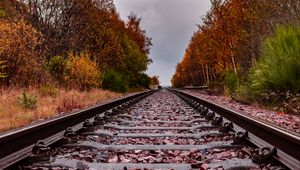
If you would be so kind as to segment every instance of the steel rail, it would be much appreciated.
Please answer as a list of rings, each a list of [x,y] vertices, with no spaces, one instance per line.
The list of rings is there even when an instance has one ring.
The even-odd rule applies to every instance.
[[[296,133],[274,125],[270,123],[246,114],[242,112],[234,110],[223,105],[218,104],[214,102],[204,99],[187,92],[181,90],[175,89],[170,89],[171,91],[179,96],[184,96],[197,102],[213,111],[223,117],[230,121],[234,124],[235,131],[243,129],[250,133],[249,134],[248,140],[257,146],[262,147],[267,145],[275,147],[277,149],[277,153],[274,158],[278,160],[288,167],[292,169],[298,169],[300,166],[300,134]]]
[[[77,111],[66,115],[53,118],[37,123],[25,126],[21,128],[13,130],[0,134],[0,169],[6,168],[25,158],[31,154],[32,149],[37,141],[42,140],[47,145],[52,144],[63,138],[63,134],[68,127],[72,127],[74,130],[78,130],[82,128],[83,123],[86,119],[90,119],[98,114],[134,99],[145,97],[153,93],[153,91],[146,91],[142,92],[136,93],[114,100],[110,101]]]

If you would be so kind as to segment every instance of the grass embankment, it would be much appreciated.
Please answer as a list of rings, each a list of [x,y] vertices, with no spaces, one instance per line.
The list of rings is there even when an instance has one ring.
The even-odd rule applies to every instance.
[[[230,95],[234,98],[247,103],[256,103],[261,106],[266,107],[279,112],[280,113],[287,113],[300,115],[300,47],[300,27],[299,23],[294,25],[289,25],[279,26],[275,29],[274,34],[264,40],[261,44],[260,57],[257,62],[247,75],[238,78],[231,72],[226,73],[224,76],[224,81]],[[238,83],[237,79],[242,80]]]
[[[63,112],[68,112],[74,109],[78,109],[111,99],[116,98],[121,96],[121,94],[105,90],[96,89],[92,89],[88,91],[58,89],[54,92],[45,94],[45,89],[31,88],[24,89],[22,88],[11,88],[7,89],[0,89],[0,132],[2,132],[29,124],[35,121],[45,119],[59,115]],[[32,108],[27,108],[20,104],[20,98],[22,98],[24,91],[29,97],[33,95],[37,102],[33,106]]]

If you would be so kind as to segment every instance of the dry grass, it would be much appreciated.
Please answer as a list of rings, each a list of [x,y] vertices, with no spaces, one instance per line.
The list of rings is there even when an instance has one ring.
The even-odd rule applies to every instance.
[[[59,89],[58,95],[54,97],[46,96],[42,95],[39,89],[35,88],[22,89],[20,88],[11,88],[7,89],[0,89],[0,132],[2,132],[22,126],[38,120],[46,119],[55,116],[59,115],[58,111],[68,111],[74,109],[92,105],[101,102],[111,99],[116,98],[122,96],[120,94],[105,90],[95,89],[88,91],[69,90]],[[26,109],[21,107],[17,101],[17,97],[22,95],[23,91],[30,95],[33,95],[37,97],[37,109]],[[75,105],[70,108],[64,108],[66,103],[68,104],[70,101]]]

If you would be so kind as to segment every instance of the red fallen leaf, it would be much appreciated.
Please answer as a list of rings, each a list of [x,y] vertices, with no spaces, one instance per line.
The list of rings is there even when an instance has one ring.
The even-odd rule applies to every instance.
[[[163,143],[166,144],[172,144],[172,142],[170,140],[166,139],[164,139]]]
[[[158,150],[156,151],[158,158],[160,156],[164,157],[166,154],[166,153],[160,150]]]
[[[169,150],[166,152],[166,154],[173,155],[173,152]]]
[[[151,153],[147,150],[142,152],[146,155],[150,154]]]
[[[177,162],[175,163],[182,163],[183,162],[183,158],[179,156],[176,156],[174,160]]]
[[[165,163],[170,163],[170,160],[167,158],[163,158],[162,162]]]
[[[108,163],[117,163],[118,161],[118,156],[114,156],[114,157],[108,160]]]
[[[278,115],[285,115],[285,112],[277,112]]]
[[[218,153],[222,152],[222,150],[217,148],[215,148],[213,149],[212,150],[213,153]]]
[[[157,162],[156,158],[155,158],[152,156],[148,156],[148,162],[151,163]]]
[[[120,156],[120,161],[123,163],[130,163],[131,161],[132,160],[128,159],[123,155]]]
[[[134,150],[134,153],[137,154],[141,153],[143,151],[141,150]]]
[[[188,141],[190,145],[194,145],[196,143],[195,140],[192,139],[188,139]]]
[[[228,158],[231,156],[231,152],[229,151],[225,151],[217,154],[215,154],[216,159],[220,159],[219,160],[221,159]]]
[[[182,151],[176,150],[172,153],[176,156],[178,156],[181,152]]]
[[[89,162],[91,162],[95,159],[91,156],[88,155],[83,159]]]
[[[237,157],[237,154],[235,152],[231,152],[231,157]]]
[[[157,163],[161,163],[163,161],[163,157],[162,156],[158,156],[156,160],[157,160]]]
[[[201,170],[207,170],[209,168],[209,164],[202,164],[201,166]]]
[[[180,155],[180,156],[184,157],[188,156],[192,153],[194,152],[184,151],[178,155]]]
[[[241,150],[243,153],[250,156],[251,154],[251,150],[250,152],[249,148],[243,147]]]
[[[141,162],[145,161],[144,157],[140,157],[139,159],[138,157],[138,161]]]
[[[136,160],[140,157],[138,155],[132,154],[125,154],[126,159],[127,158],[136,159]]]
[[[157,161],[155,157],[151,156],[145,156],[147,157],[142,157],[138,158],[138,161],[140,162],[147,163],[145,162],[151,163],[155,163],[153,162]]]
[[[243,158],[243,154],[242,151],[237,151],[236,153],[238,158]]]

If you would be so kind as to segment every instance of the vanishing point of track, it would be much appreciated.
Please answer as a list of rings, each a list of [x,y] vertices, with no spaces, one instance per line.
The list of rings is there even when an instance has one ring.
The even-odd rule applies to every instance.
[[[147,169],[176,169],[180,170],[199,169],[296,169],[300,167],[300,139],[299,135],[260,121],[199,98],[188,93],[177,90],[163,90],[156,92],[151,91],[139,93],[81,111],[16,130],[0,135],[0,168],[17,169],[100,169],[108,170]]]

